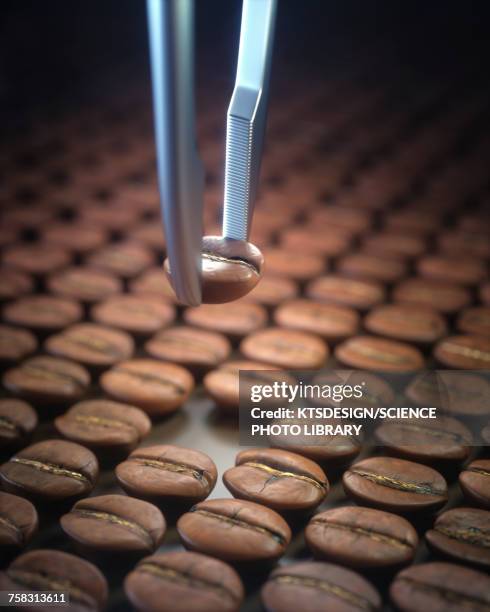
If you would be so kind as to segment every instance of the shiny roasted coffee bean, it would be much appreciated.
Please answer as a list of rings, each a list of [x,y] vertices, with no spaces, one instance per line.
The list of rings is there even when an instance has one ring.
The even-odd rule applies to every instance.
[[[27,545],[38,530],[38,515],[36,510],[32,503],[21,497],[4,492],[0,492],[0,550],[7,551],[13,549],[22,549]]]
[[[38,591],[56,591],[66,593],[69,598],[69,609],[73,612],[101,612],[106,606],[108,595],[108,586],[105,578],[96,566],[89,562],[73,555],[56,550],[41,549],[28,552],[16,558],[5,571],[0,572],[0,587],[2,591],[34,593]],[[22,610],[33,609],[26,604]]]
[[[359,331],[360,317],[354,309],[344,306],[323,303],[305,299],[296,299],[281,304],[274,312],[274,320],[277,325],[289,329],[314,333],[331,342],[337,342],[354,335]]]
[[[490,338],[478,335],[462,335],[450,336],[441,341],[435,346],[433,354],[436,360],[446,367],[451,369],[488,370],[490,367]]]
[[[486,509],[490,509],[490,459],[479,459],[470,463],[459,475],[459,484],[468,502]]]
[[[215,367],[220,365],[231,354],[231,345],[225,336],[217,332],[213,332],[187,326],[168,328],[158,333],[145,343],[145,351],[153,358],[174,363],[187,368],[196,376],[200,376]]]
[[[49,277],[47,281],[47,286],[50,292],[65,298],[69,298],[82,301],[87,304],[91,304],[108,298],[121,292],[123,287],[122,282],[118,277],[110,273],[95,269],[90,267],[78,266],[65,269]]]
[[[472,298],[470,291],[460,285],[437,280],[416,277],[404,280],[395,286],[392,296],[396,303],[432,308],[443,314],[453,314],[470,304]]]
[[[433,420],[412,419],[394,420],[387,420],[377,427],[374,434],[378,444],[388,450],[390,454],[426,464],[449,463],[461,463],[468,457],[473,443],[472,435],[468,428],[456,419],[439,415]]]
[[[318,369],[323,366],[327,359],[329,351],[325,342],[315,335],[306,332],[276,328],[269,328],[251,334],[240,343],[240,350],[247,359],[265,362],[279,368],[292,369]]]
[[[361,576],[351,570],[330,563],[307,561],[287,565],[276,569],[271,573],[261,591],[261,598],[267,612],[296,612],[300,609],[304,612],[318,612],[322,610],[330,610],[338,612],[353,612],[359,610],[375,612],[381,609],[382,602],[379,594],[373,586]]]
[[[406,612],[419,612],[424,609],[433,612],[460,612],[464,610],[471,610],[477,612],[484,612],[490,608],[490,578],[483,573],[460,565],[440,562],[431,562],[412,566],[401,571],[395,578],[390,587],[390,597],[397,609]]]
[[[140,554],[147,554],[155,551],[162,542],[166,529],[166,522],[160,510],[148,502],[122,495],[103,495],[79,500],[69,512],[60,518],[61,526],[65,533],[85,550],[117,554],[131,553]]]
[[[305,530],[305,541],[316,558],[323,559],[359,570],[392,570],[411,563],[415,555],[418,544],[417,532],[407,520],[394,514],[366,507],[347,506],[327,510],[312,517]]]
[[[127,460],[117,466],[116,471],[116,477],[120,485],[128,494],[138,498],[146,499],[158,504],[173,503],[180,506],[193,504],[206,499],[215,486],[217,478],[217,467],[209,456],[197,450],[170,445],[159,445],[141,448],[133,451]]]
[[[222,333],[232,340],[239,340],[265,326],[267,322],[268,317],[266,309],[261,305],[241,300],[230,304],[207,304],[194,308],[187,308],[184,313],[183,318],[186,323],[206,330]]]
[[[100,376],[100,384],[105,393],[117,401],[132,404],[142,409],[152,417],[164,416],[175,411],[185,403],[194,387],[194,382],[190,373],[180,366],[151,359],[134,359],[118,363]]]
[[[225,471],[223,478],[224,483],[234,497],[259,503],[280,512],[306,511],[316,507],[325,499],[329,489],[329,484],[326,476],[322,469],[313,461],[295,453],[278,449],[254,449],[240,452],[237,456],[235,466]]]
[[[390,305],[377,306],[364,318],[364,326],[368,332],[397,340],[424,345],[434,343],[447,334],[446,321],[437,311],[419,306],[401,305]]]
[[[248,563],[271,562],[282,556],[291,539],[291,530],[282,517],[274,511],[262,505],[247,501],[232,499],[214,499],[201,502],[195,506],[188,512],[181,516],[177,524],[177,529],[184,546],[188,549],[210,555],[226,561],[237,563]]]
[[[12,365],[36,351],[38,347],[38,343],[36,338],[32,333],[27,330],[21,329],[14,327],[0,324],[0,366]]]
[[[81,364],[94,371],[98,372],[119,362],[130,358],[134,351],[134,342],[130,335],[122,331],[105,326],[89,323],[81,323],[67,328],[59,334],[50,337],[44,342],[44,347],[47,352],[58,357],[70,359]]]
[[[348,496],[354,499],[357,503],[392,512],[405,514],[434,511],[444,505],[448,498],[447,483],[441,474],[430,467],[402,459],[387,457],[372,457],[355,463],[346,470],[343,476],[343,486]]]
[[[0,400],[0,450],[2,453],[8,450],[11,451],[26,445],[30,438],[38,423],[38,417],[36,411],[27,403],[21,400],[6,398]]]
[[[483,568],[490,568],[490,511],[473,508],[454,508],[443,513],[438,516],[432,528],[424,534],[431,549],[439,554],[459,562],[477,565]]]
[[[20,451],[0,467],[0,480],[4,489],[15,494],[49,502],[60,502],[66,499],[77,498],[89,494],[92,490],[98,477],[99,470],[97,460],[94,454],[84,447],[74,443],[60,440],[46,440],[34,444]]]
[[[2,379],[3,384],[10,392],[36,404],[43,405],[60,405],[79,400],[87,391],[90,381],[90,375],[84,367],[72,361],[48,356],[38,356],[29,359],[21,363],[18,367],[7,370]]]
[[[373,336],[357,336],[346,340],[336,347],[334,353],[337,360],[347,367],[384,372],[408,372],[422,369],[424,365],[424,358],[420,351],[409,344]]]
[[[161,612],[227,612],[238,612],[244,597],[244,588],[238,575],[232,567],[222,561],[199,553],[184,551],[172,551],[143,558],[125,579],[124,586],[126,595],[134,607],[140,611],[157,610]]]
[[[334,275],[328,275],[317,278],[309,283],[306,288],[306,293],[307,297],[321,302],[330,303],[351,307],[360,311],[364,311],[384,301],[385,297],[385,290],[382,284],[371,280],[364,280],[345,277]]]
[[[3,311],[3,318],[6,323],[26,327],[37,333],[42,334],[53,333],[67,326],[75,323],[81,320],[83,316],[83,311],[81,306],[77,301],[44,295],[33,295],[31,296],[26,296],[6,305]]]
[[[248,294],[259,282],[264,259],[262,254],[256,246],[249,242],[216,236],[204,236],[202,244],[202,300],[204,304],[211,304],[224,303],[236,300]],[[171,283],[172,277],[169,261],[165,260],[164,268]]]
[[[107,400],[87,400],[74,405],[64,414],[56,418],[54,423],[57,430],[64,438],[83,445],[90,449],[101,458],[121,458],[127,456],[149,433],[151,429],[151,421],[143,411],[133,406]]]
[[[100,324],[114,327],[130,333],[139,338],[145,338],[170,325],[175,319],[175,307],[164,299],[155,296],[143,295],[120,294],[109,298],[95,305],[92,309],[91,313],[93,321]]]

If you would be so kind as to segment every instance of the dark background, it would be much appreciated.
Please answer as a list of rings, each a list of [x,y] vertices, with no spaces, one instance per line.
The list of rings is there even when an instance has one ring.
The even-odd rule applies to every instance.
[[[362,61],[376,75],[379,61],[404,74],[420,73],[430,78],[432,71],[486,78],[488,53],[489,2],[444,2],[439,0],[400,2],[376,0],[279,0],[278,23],[273,77],[287,77],[298,65],[322,75],[353,61]],[[45,104],[56,104],[104,90],[118,76],[123,79],[132,74],[142,77],[143,87],[148,84],[147,42],[145,0],[2,0],[0,7],[0,103],[3,110],[20,111]],[[239,0],[197,0],[197,68],[200,81],[205,83],[208,77],[218,78],[231,86],[236,58],[241,5]]]

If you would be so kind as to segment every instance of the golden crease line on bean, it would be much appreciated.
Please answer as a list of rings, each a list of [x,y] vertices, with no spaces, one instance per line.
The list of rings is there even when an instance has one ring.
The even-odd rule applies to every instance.
[[[321,490],[321,491],[325,491],[326,487],[326,483],[323,483],[311,477],[299,474],[293,472],[280,470],[259,462],[248,461],[239,465],[236,467],[245,466],[252,467],[266,472],[270,474],[279,478],[287,477],[297,479],[308,483]]]
[[[356,534],[364,536],[377,542],[389,544],[402,549],[411,548],[413,549],[413,546],[404,540],[365,528],[352,525],[348,525],[335,521],[324,519],[319,517],[317,518],[313,517],[311,524],[320,524],[326,527],[330,527],[335,529],[344,530]]]
[[[66,469],[58,465],[26,458],[13,456],[10,460],[10,462],[28,466],[43,472],[50,473],[54,475],[64,476],[78,480],[83,482],[90,483],[89,479],[81,473],[73,470]]]
[[[392,477],[377,474],[363,470],[354,468],[350,468],[349,471],[354,474],[358,475],[380,485],[406,492],[411,492],[429,495],[439,495],[446,496],[445,492],[434,488],[429,485],[402,481]]]

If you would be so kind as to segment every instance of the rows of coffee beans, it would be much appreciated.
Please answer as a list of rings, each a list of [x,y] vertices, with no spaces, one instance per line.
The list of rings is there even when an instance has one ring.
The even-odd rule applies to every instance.
[[[301,74],[277,85],[269,116],[269,136],[251,239],[265,254],[265,277],[249,296],[231,304],[178,307],[162,270],[165,244],[160,221],[149,101],[137,86],[120,97],[61,115],[47,114],[1,148],[0,359],[2,366],[0,500],[1,590],[68,590],[74,609],[169,611],[288,610],[486,610],[490,608],[490,503],[490,415],[468,397],[437,422],[437,429],[381,426],[376,432],[376,449],[348,440],[341,446],[290,447],[287,440],[273,439],[274,448],[241,450],[237,446],[238,370],[316,369],[340,366],[376,371],[415,372],[424,368],[490,369],[489,178],[490,130],[487,93],[444,82],[403,84],[395,75],[379,84],[347,75],[316,82]],[[208,178],[204,212],[206,234],[219,234],[223,152],[224,108],[213,91],[203,91],[199,132]],[[472,415],[481,420],[481,439],[475,441],[458,418]],[[486,381],[469,373],[465,388],[489,394]],[[372,381],[388,399],[393,390],[373,372]],[[405,393],[419,402],[424,386],[416,385]]]

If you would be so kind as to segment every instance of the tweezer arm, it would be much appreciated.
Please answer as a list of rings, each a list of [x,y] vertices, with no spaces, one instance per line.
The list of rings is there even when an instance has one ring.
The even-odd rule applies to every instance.
[[[227,117],[224,210],[223,215],[223,236],[230,238],[248,240],[259,176],[266,120],[271,61],[277,0],[243,0],[243,5],[237,75]]]
[[[190,305],[201,304],[201,269],[203,170],[198,154],[195,136],[194,66],[194,0],[147,0],[147,5],[156,138],[158,165],[158,174],[168,258],[172,276],[172,282],[178,301]]]

